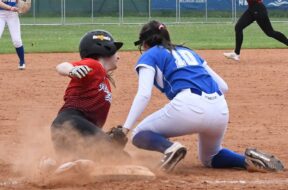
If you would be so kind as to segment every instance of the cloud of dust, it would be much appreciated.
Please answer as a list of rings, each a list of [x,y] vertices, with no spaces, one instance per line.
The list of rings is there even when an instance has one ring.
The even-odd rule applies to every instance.
[[[65,130],[60,130],[53,134],[53,138],[57,138],[55,142],[58,147],[60,143],[60,150],[56,149],[57,155],[55,152],[51,136],[50,126],[36,125],[34,124],[19,128],[19,143],[16,144],[12,151],[11,147],[0,147],[4,149],[1,150],[2,158],[7,160],[6,162],[10,163],[14,172],[17,176],[24,177],[29,181],[35,182],[39,181],[42,176],[39,166],[40,166],[40,161],[44,158],[52,158],[57,160],[58,164],[57,166],[66,162],[73,161],[80,159],[88,159],[94,161],[97,165],[102,166],[109,165],[107,166],[120,165],[140,165],[145,166],[151,169],[160,161],[158,154],[140,150],[132,146],[129,142],[124,151],[116,148],[111,142],[107,142],[103,136],[85,136],[85,138],[77,132],[71,129],[70,123],[66,123]],[[4,154],[8,150],[14,154],[5,157]]]
[[[114,145],[110,142],[106,142],[104,138],[100,136],[86,136],[84,137],[70,127],[68,122],[63,128],[66,129],[57,131],[53,136],[57,148],[55,153],[54,147],[51,136],[50,126],[25,125],[24,129],[19,129],[20,132],[18,142],[13,151],[13,159],[7,157],[7,161],[11,164],[14,172],[20,175],[29,178],[39,174],[39,167],[40,161],[44,158],[52,158],[57,160],[59,165],[65,162],[73,161],[79,159],[89,159],[94,161],[100,165],[109,165],[130,164],[131,160],[130,156],[122,150],[116,149]],[[7,149],[11,149],[11,147],[7,147]],[[1,152],[5,152],[3,148]]]
[[[41,126],[36,127],[30,126],[25,126],[25,130],[21,130],[20,140],[19,138],[20,143],[17,147],[14,158],[12,162],[13,171],[17,173],[21,176],[28,178],[32,178],[39,173],[39,168],[40,160],[46,157],[55,157],[53,146],[50,135],[50,126]]]

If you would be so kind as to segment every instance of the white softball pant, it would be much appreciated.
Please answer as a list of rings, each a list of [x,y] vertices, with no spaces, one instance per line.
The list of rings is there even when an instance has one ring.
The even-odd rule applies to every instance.
[[[18,13],[10,11],[2,10],[0,10],[0,37],[1,39],[6,23],[7,23],[12,41],[15,48],[18,48],[22,46],[23,45],[22,43],[21,34],[20,23]]]
[[[213,156],[217,154],[222,148],[221,144],[228,124],[229,116],[229,110],[224,95],[221,96],[216,93],[207,95],[209,94],[202,93],[202,96],[191,93],[190,89],[186,89],[177,94],[178,95],[163,108],[144,119],[133,131],[133,136],[142,131],[151,131],[162,135],[168,138],[186,135],[195,133],[199,134],[199,158],[205,166],[210,166]]]

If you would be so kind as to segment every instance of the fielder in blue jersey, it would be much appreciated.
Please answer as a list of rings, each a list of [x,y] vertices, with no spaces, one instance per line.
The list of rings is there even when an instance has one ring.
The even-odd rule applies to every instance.
[[[135,146],[142,149],[160,152],[164,154],[160,168],[168,172],[173,170],[179,161],[185,157],[187,151],[186,147],[179,142],[173,142],[168,139],[171,137],[176,137],[191,134],[198,134],[199,138],[199,157],[204,166],[215,168],[235,168],[233,167],[262,171],[274,171],[283,170],[283,166],[278,159],[269,154],[261,152],[255,149],[247,149],[244,155],[236,153],[228,149],[222,147],[222,143],[229,119],[229,110],[224,95],[228,91],[228,87],[224,80],[210,68],[205,60],[189,48],[172,44],[169,33],[165,25],[157,21],[151,21],[143,26],[139,36],[139,40],[135,44],[145,51],[140,58],[136,65],[136,70],[139,76],[139,83],[138,90],[123,128],[123,132],[126,134],[131,130],[135,123],[146,107],[151,97],[153,84],[171,101],[161,109],[152,114],[139,123],[133,131],[132,142]]]
[[[16,6],[18,2],[18,0],[0,0],[0,38],[1,38],[4,31],[5,25],[7,24],[13,44],[16,50],[17,54],[19,58],[19,62],[18,69],[20,70],[24,70],[25,68],[24,47],[22,42],[21,33],[20,22],[18,14],[18,9]]]

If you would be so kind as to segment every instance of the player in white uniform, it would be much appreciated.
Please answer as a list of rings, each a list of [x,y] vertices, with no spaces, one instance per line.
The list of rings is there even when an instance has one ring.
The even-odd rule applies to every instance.
[[[165,25],[157,21],[152,21],[142,27],[139,38],[139,40],[134,44],[144,48],[145,53],[140,58],[136,66],[136,70],[139,75],[139,82],[138,91],[130,111],[123,128],[123,132],[127,134],[146,107],[150,99],[152,91],[153,84],[163,93],[165,93],[170,102],[161,109],[152,114],[146,118],[134,129],[132,143],[139,148],[163,153],[164,157],[161,163],[161,168],[165,171],[172,171],[178,162],[185,157],[187,149],[183,145],[178,142],[171,142],[168,138],[186,135],[195,133],[199,135],[199,157],[202,163],[207,167],[220,168],[230,168],[234,167],[267,170],[282,170],[284,166],[275,164],[278,160],[271,159],[271,155],[262,153],[254,149],[247,149],[244,155],[238,154],[221,146],[224,135],[228,124],[229,116],[229,110],[224,95],[228,91],[228,87],[224,80],[212,70],[202,58],[189,48],[181,46],[176,46],[171,43],[169,33]],[[273,160],[273,164],[268,164],[268,160]]]
[[[19,64],[18,68],[23,71],[25,68],[24,49],[21,37],[21,33],[20,24],[18,13],[18,9],[16,6],[18,2],[18,0],[0,0],[0,37],[1,39],[6,23],[7,23],[11,37],[14,46],[16,50],[17,54],[19,58]]]

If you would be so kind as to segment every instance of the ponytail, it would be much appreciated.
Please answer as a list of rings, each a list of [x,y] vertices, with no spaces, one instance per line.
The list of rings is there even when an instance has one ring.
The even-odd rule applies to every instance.
[[[171,43],[170,35],[165,25],[157,21],[150,21],[150,22],[144,25],[141,30],[139,36],[139,40],[134,43],[135,45],[139,45],[139,50],[144,44],[144,43],[148,45],[149,47],[153,47],[157,45],[160,45],[169,50],[171,51],[176,48],[174,47],[176,46]]]

